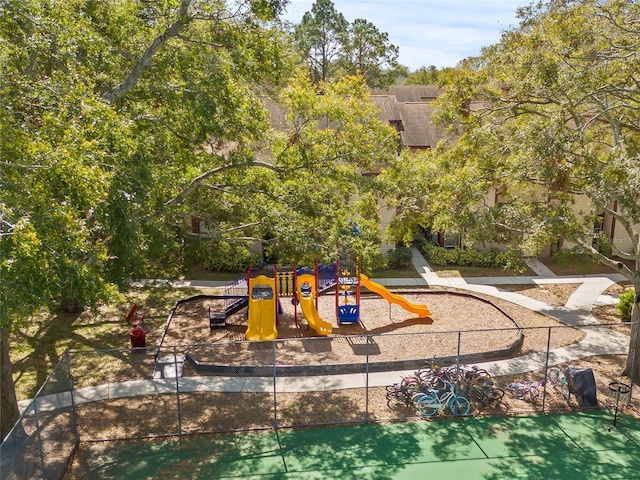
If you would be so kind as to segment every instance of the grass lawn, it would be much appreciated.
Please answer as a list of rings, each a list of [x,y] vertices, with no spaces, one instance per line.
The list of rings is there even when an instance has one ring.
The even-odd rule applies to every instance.
[[[227,281],[229,282],[237,280],[245,276],[245,272],[218,272],[205,269],[201,264],[191,264],[183,274],[183,279],[192,280],[219,281]]]
[[[60,312],[50,313],[43,312],[13,334],[10,343],[10,353],[17,396],[19,400],[33,397],[63,356],[65,350],[93,350],[126,348],[130,346],[129,332],[131,328],[126,322],[125,317],[134,302],[146,311],[143,326],[147,336],[147,345],[154,345],[158,343],[169,313],[177,300],[201,293],[213,293],[215,289],[191,289],[142,288],[129,290],[121,304],[103,305],[96,311],[86,311],[74,314]],[[79,368],[83,366],[74,366],[74,370]]]
[[[391,269],[379,270],[372,272],[371,278],[420,278],[421,276],[415,269],[412,265],[407,267]]]
[[[609,267],[598,262],[588,255],[574,255],[571,261],[559,263],[552,259],[545,259],[541,260],[549,269],[557,275],[581,275],[618,273]],[[631,269],[636,268],[632,266]]]
[[[431,265],[437,275],[442,278],[461,277],[495,277],[518,276],[535,276],[534,272],[528,269],[523,272],[518,272],[509,269],[486,267],[450,265],[444,266]]]

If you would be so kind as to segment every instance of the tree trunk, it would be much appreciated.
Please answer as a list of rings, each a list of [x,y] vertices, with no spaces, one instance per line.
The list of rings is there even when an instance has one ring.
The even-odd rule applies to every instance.
[[[640,300],[640,286],[634,283],[635,295],[635,301],[632,309],[629,351],[627,357],[625,368],[621,374],[625,376],[629,377],[630,382],[635,383],[638,381],[638,376],[640,372],[640,330],[638,326],[640,319],[640,303],[637,302]]]
[[[12,367],[9,355],[9,348],[7,332],[0,329],[0,426],[0,439],[4,439],[19,418],[19,411],[12,373]]]

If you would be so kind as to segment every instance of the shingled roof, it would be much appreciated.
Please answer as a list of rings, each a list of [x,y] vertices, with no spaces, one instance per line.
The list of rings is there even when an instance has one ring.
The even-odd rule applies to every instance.
[[[443,90],[434,85],[397,85],[395,86],[391,86],[387,89],[373,89],[371,92],[372,95],[390,95],[395,97],[397,101],[402,103],[409,102],[418,102],[427,103],[432,101],[443,92]]]
[[[431,119],[434,109],[431,103],[442,91],[438,87],[430,85],[409,85],[405,86],[394,86],[386,90],[372,90],[370,100],[377,105],[380,110],[379,119],[394,126],[399,132],[403,146],[415,149],[421,149],[434,148],[444,132],[433,125]]]
[[[372,90],[370,99],[380,110],[379,119],[384,122],[393,125],[398,131],[404,147],[419,149],[435,148],[439,140],[444,134],[443,130],[435,127],[431,120],[434,108],[431,102],[443,91],[432,85],[409,85],[407,86],[394,86],[386,90]],[[272,124],[276,128],[283,131],[286,127],[286,113],[283,107],[271,99],[263,97],[263,103],[269,112]]]

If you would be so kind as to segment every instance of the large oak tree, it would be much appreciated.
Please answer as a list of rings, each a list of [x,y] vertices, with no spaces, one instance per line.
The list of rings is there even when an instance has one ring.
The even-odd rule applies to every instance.
[[[319,91],[295,75],[280,95],[292,72],[288,40],[276,21],[284,2],[273,0],[167,0],[160,2],[93,0],[6,0],[0,4],[0,352],[0,406],[3,437],[19,415],[12,380],[9,344],[12,332],[43,309],[92,307],[115,296],[136,277],[173,274],[180,263],[184,235],[189,235],[185,215],[206,215],[215,234],[229,240],[250,236],[261,240],[268,234],[284,258],[302,258],[302,244],[332,240],[340,229],[337,225],[359,215],[353,208],[362,206],[362,221],[375,225],[369,184],[355,172],[394,151],[391,132],[377,121],[362,84],[350,78]],[[265,99],[274,98],[288,113],[283,127],[274,130]],[[346,201],[361,188],[360,204]]]
[[[403,160],[389,176],[397,185],[401,212],[396,227],[398,235],[405,235],[418,225],[465,232],[468,241],[513,243],[531,255],[562,237],[625,276],[640,293],[640,113],[640,7],[636,1],[616,0],[559,1],[554,0],[519,9],[520,26],[504,33],[500,42],[485,49],[480,57],[465,62],[457,71],[448,73],[445,93],[439,100],[439,121],[451,128],[457,140],[442,143],[437,151]],[[595,217],[604,211],[627,233],[629,249],[621,251],[606,238],[601,237],[599,246],[591,244]],[[640,312],[637,303],[633,310],[633,325],[626,371],[635,380],[638,369],[638,323]],[[588,209],[574,208],[576,198],[588,198]],[[490,191],[502,201],[485,201]],[[412,171],[411,182],[403,181],[406,170]]]

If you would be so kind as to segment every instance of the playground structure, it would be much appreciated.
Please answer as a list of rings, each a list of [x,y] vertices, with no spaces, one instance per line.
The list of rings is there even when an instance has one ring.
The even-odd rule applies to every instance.
[[[389,302],[389,304],[396,304],[408,311],[415,314],[420,318],[427,318],[433,314],[425,304],[415,304],[408,301],[403,297],[397,294],[391,292],[384,286],[371,280],[365,274],[360,274],[359,277],[361,285],[371,292],[379,295]]]
[[[408,302],[404,297],[391,292],[384,286],[372,281],[365,275],[360,273],[357,258],[354,262],[338,261],[334,264],[320,265],[316,262],[313,269],[302,268],[280,269],[276,266],[248,269],[246,276],[226,286],[224,294],[218,297],[224,299],[224,312],[209,312],[210,328],[222,327],[226,326],[225,319],[245,308],[247,309],[247,327],[245,338],[251,341],[267,341],[276,339],[278,335],[277,324],[282,311],[281,298],[290,298],[293,306],[295,323],[298,328],[298,306],[310,329],[311,328],[320,336],[329,336],[333,330],[332,324],[319,316],[318,309],[318,297],[335,288],[335,306],[338,325],[360,323],[361,286],[380,296],[392,304],[396,304],[421,318],[426,318],[432,314],[426,305]]]
[[[246,333],[246,340],[274,340],[277,336],[276,322],[277,316],[277,296],[275,290],[275,279],[262,275],[249,279],[248,314],[248,327]]]

